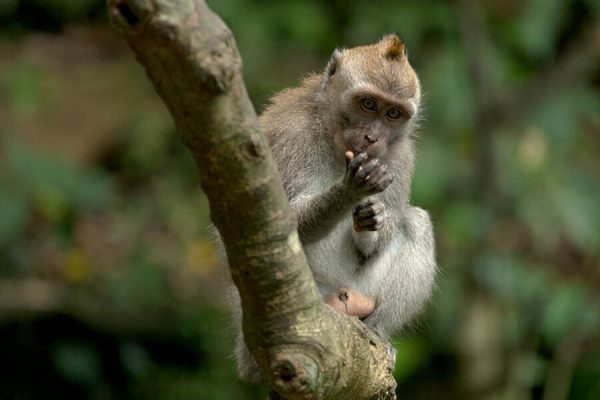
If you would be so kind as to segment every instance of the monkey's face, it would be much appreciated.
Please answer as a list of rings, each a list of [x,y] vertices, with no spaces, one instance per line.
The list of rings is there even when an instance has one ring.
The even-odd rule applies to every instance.
[[[350,92],[338,111],[337,123],[333,130],[334,141],[340,150],[345,151],[349,150],[356,154],[367,151],[369,158],[380,158],[386,155],[391,143],[402,138],[408,125],[415,112],[412,103],[403,99],[395,97],[383,92],[372,86],[364,86]]]
[[[391,144],[405,136],[418,110],[420,97],[420,87],[418,79],[407,58],[404,45],[396,35],[390,35],[373,45],[354,48],[335,52],[327,68],[324,86],[327,102],[329,126],[334,142],[343,155],[348,149],[356,154],[366,151],[370,158],[380,158],[386,155]]]

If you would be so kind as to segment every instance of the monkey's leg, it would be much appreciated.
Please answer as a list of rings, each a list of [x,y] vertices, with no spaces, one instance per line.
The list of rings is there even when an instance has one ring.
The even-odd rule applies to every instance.
[[[396,225],[393,237],[387,248],[387,256],[376,259],[369,267],[387,271],[380,290],[376,295],[377,308],[364,322],[382,338],[388,338],[421,311],[431,294],[437,269],[435,259],[435,246],[432,226],[428,213],[418,207],[409,207],[404,212],[399,223]]]

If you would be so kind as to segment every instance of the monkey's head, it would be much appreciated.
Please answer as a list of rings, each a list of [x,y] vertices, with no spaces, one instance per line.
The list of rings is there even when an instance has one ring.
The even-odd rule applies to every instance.
[[[391,145],[409,134],[419,108],[420,96],[420,84],[417,76],[409,63],[405,46],[401,39],[396,35],[388,35],[373,45],[337,50],[333,54],[326,68],[322,87],[324,100],[325,119],[336,146],[343,153],[349,150],[356,154],[366,151],[370,158],[385,156]]]

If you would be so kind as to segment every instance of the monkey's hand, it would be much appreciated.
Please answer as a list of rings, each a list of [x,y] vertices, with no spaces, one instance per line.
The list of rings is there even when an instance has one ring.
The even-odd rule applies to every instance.
[[[393,182],[393,175],[387,172],[387,167],[376,158],[372,159],[367,162],[367,155],[364,151],[356,156],[350,151],[345,153],[347,166],[344,178],[344,183],[352,196],[356,196],[358,200],[362,199],[366,195],[378,193],[383,191]]]
[[[384,227],[385,219],[385,206],[383,202],[373,197],[369,197],[356,206],[353,214],[354,228],[355,232],[372,231],[379,231]]]

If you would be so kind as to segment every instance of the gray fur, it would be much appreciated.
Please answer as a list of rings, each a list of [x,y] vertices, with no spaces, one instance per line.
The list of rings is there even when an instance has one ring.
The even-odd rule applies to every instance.
[[[369,79],[364,72],[360,57],[345,54],[352,50],[337,51],[323,74],[309,76],[300,87],[283,91],[274,97],[271,104],[261,115],[260,122],[268,138],[292,208],[297,215],[299,232],[309,264],[323,297],[340,287],[350,287],[377,300],[375,311],[363,321],[386,340],[408,322],[422,309],[431,292],[436,272],[435,249],[432,226],[428,213],[409,204],[410,191],[415,155],[412,133],[416,125],[421,90],[417,79],[414,95],[411,99],[414,112],[397,134],[387,140],[385,151],[378,155],[379,161],[387,170],[375,170],[382,179],[388,176],[395,178],[376,190],[359,189],[347,181],[353,178],[347,170],[344,152],[333,139],[332,126],[339,126],[339,114],[343,112],[337,103],[353,85],[369,83]],[[243,340],[239,297],[234,290],[234,305],[238,335],[236,354],[241,377],[251,381],[259,381],[258,369]],[[349,116],[344,123],[349,126],[353,123]],[[392,77],[393,66],[385,70]],[[335,73],[331,74],[333,62]]]

